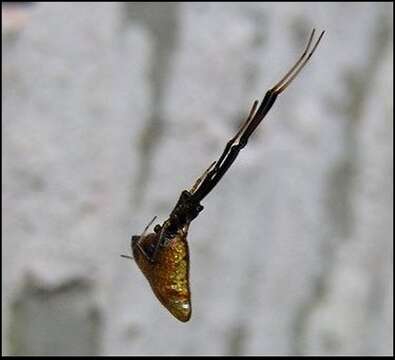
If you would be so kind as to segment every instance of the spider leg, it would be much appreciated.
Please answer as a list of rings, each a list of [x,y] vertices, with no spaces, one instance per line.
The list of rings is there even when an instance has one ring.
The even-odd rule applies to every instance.
[[[296,63],[292,67],[283,78],[268,91],[267,92],[260,106],[250,124],[244,133],[240,136],[240,142],[245,146],[250,136],[266,115],[271,108],[275,101],[278,95],[282,93],[290,84],[300,72],[304,67],[315,51],[323,36],[326,31],[322,31],[318,39],[310,52],[308,52],[315,32],[315,30],[313,30],[310,36],[309,40],[305,49],[303,53]]]
[[[298,60],[283,77],[273,88],[275,88],[280,87],[295,70],[303,60],[309,50],[310,47],[315,33],[315,29],[313,29],[310,35],[310,37],[306,46],[302,54]]]
[[[156,219],[157,217],[158,216],[154,216],[152,220],[147,224],[143,232],[140,237],[140,239],[144,237],[148,229]]]
[[[291,69],[284,77],[284,78],[277,83],[273,88],[274,92],[275,90],[277,94],[279,94],[284,91],[299,73],[303,68],[309,60],[315,51],[323,36],[326,31],[322,31],[318,39],[310,52],[306,58],[306,55],[309,49],[314,35],[315,29],[313,29],[308,43],[305,50],[300,58],[297,62]]]
[[[216,163],[216,161],[214,161],[205,171],[195,182],[192,187],[189,191],[192,195],[194,193],[200,184],[204,179]]]
[[[192,205],[199,205],[201,200],[213,189],[233,163],[237,157],[241,149],[245,147],[249,138],[272,107],[278,95],[284,91],[299,73],[306,64],[316,49],[324,33],[322,32],[310,52],[309,52],[315,33],[314,29],[310,36],[307,44],[301,56],[285,75],[271,89],[267,91],[258,109],[258,101],[254,102],[248,116],[234,137],[228,141],[223,152],[218,161],[212,163],[209,167],[196,181],[189,192],[185,190],[181,195],[179,201],[169,217],[163,224],[158,232],[157,242],[152,256],[148,256],[141,247],[139,243],[137,244],[142,252],[151,262],[155,262],[156,257],[160,247],[168,235],[174,233],[180,226],[184,226],[187,231],[190,221],[198,214],[194,214],[188,219],[187,214],[188,208],[195,209]],[[153,219],[143,232],[143,236],[154,219]]]
[[[224,159],[233,145],[238,139],[241,134],[247,129],[256,111],[259,102],[260,101],[256,100],[254,102],[247,118],[239,130],[233,138],[227,143],[225,148],[216,165],[216,169],[218,169],[221,165]]]
[[[255,99],[248,116],[234,137],[226,144],[225,148],[218,161],[216,161],[214,169],[211,165],[208,169],[208,172],[206,176],[202,176],[203,179],[200,185],[192,194],[193,199],[198,203],[206,196],[219,181],[220,179],[236,158],[238,153],[245,145],[241,147],[240,144],[240,139],[251,126],[251,124],[256,116],[256,110],[259,102]],[[266,102],[267,95],[262,102]],[[236,141],[239,143],[235,145]]]
[[[315,29],[313,29],[305,49],[300,57],[287,73],[271,89],[267,91],[257,111],[257,101],[255,101],[247,118],[237,133],[226,145],[224,150],[214,168],[209,172],[193,195],[194,201],[200,202],[215,186],[233,163],[241,149],[245,147],[249,138],[272,107],[278,95],[282,93],[291,83],[304,67],[315,51],[324,33],[322,32],[310,52],[309,51],[315,33]]]
[[[198,180],[196,182],[189,193],[194,194],[198,188],[198,187],[202,181],[209,177],[211,178],[215,173],[217,173],[219,168],[220,168],[223,161],[226,157],[228,155],[229,151],[234,144],[249,125],[252,119],[258,105],[259,101],[255,100],[248,116],[241,127],[236,134],[232,139],[228,141],[225,148],[218,161],[214,161]],[[213,169],[214,164],[215,168]]]

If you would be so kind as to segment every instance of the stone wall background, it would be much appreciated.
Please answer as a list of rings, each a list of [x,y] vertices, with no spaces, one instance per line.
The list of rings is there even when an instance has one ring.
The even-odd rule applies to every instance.
[[[40,3],[28,8],[28,18],[14,26],[3,12],[2,58],[2,196],[2,306],[3,354],[244,354],[393,354],[393,4],[387,3]],[[277,102],[238,160],[204,204],[205,209],[190,228],[191,274],[193,313],[191,321],[184,324],[173,319],[154,297],[145,280],[134,264],[118,257],[128,251],[130,234],[140,233],[154,214],[163,222],[183,189],[188,187],[221,152],[256,98],[261,98],[298,57],[313,27],[328,31],[312,61]]]

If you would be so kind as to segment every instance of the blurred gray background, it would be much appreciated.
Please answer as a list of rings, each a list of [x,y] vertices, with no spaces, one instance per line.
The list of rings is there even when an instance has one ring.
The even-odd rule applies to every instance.
[[[41,3],[16,9],[3,4],[2,57],[2,183],[3,237],[2,274],[3,354],[221,354],[393,354],[393,3],[242,3]],[[189,236],[191,262],[192,318],[188,323],[178,322],[161,306],[135,264],[118,256],[129,251],[129,236],[140,233],[154,214],[165,220],[179,196],[221,152],[246,115],[254,99],[259,99],[280,79],[299,56],[313,27],[327,32],[310,63],[280,98],[220,184],[203,203],[205,209],[191,225]]]

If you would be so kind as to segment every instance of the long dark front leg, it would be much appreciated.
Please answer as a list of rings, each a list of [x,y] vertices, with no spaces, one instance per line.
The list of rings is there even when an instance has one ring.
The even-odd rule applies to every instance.
[[[227,143],[223,152],[218,160],[212,164],[196,182],[190,191],[183,191],[175,207],[167,220],[160,227],[159,225],[154,229],[158,236],[158,240],[153,255],[149,260],[154,262],[160,246],[164,244],[166,240],[173,237],[178,230],[187,225],[194,219],[203,208],[200,203],[211,191],[234,162],[238,155],[241,149],[245,148],[250,137],[272,107],[278,95],[284,91],[299,73],[306,64],[314,52],[320,41],[324,33],[322,32],[310,52],[309,52],[315,32],[313,29],[306,47],[298,60],[278,83],[277,83],[267,92],[258,108],[258,101],[255,101],[250,111],[249,115],[235,136]]]
[[[237,133],[227,144],[215,166],[204,178],[197,190],[193,193],[192,198],[194,202],[198,203],[205,198],[220,180],[236,159],[241,149],[245,147],[250,137],[255,130],[272,107],[278,95],[284,91],[295,78],[306,64],[316,49],[324,33],[322,32],[310,52],[309,51],[315,33],[314,29],[311,34],[308,42],[304,51],[298,60],[280,81],[273,86],[265,95],[258,109],[256,110],[258,102],[255,100],[249,115]]]

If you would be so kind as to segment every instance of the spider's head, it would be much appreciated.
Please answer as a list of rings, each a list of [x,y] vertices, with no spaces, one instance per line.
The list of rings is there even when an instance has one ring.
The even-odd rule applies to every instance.
[[[156,225],[154,231],[156,232],[147,234],[148,229],[156,219],[156,215],[149,223],[144,230],[141,235],[132,235],[130,244],[133,255],[136,260],[138,255],[143,250],[146,254],[152,253],[155,247],[154,241],[161,229],[161,225]]]
[[[139,262],[140,256],[143,255],[150,258],[152,257],[155,251],[158,238],[158,233],[147,233],[149,234],[135,235],[131,236],[131,246],[133,257],[135,261]]]
[[[139,235],[132,235],[131,240],[131,244],[130,242],[132,253],[135,248],[141,236]]]

